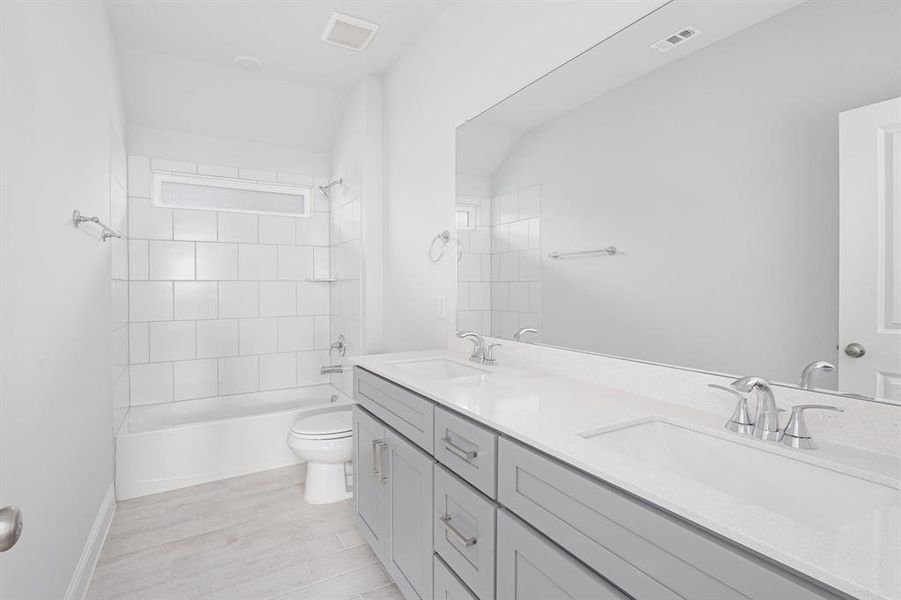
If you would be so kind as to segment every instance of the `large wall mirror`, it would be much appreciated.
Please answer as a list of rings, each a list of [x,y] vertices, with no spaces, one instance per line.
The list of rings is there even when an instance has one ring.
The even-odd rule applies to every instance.
[[[459,127],[457,134],[457,234],[462,250],[458,266],[458,328],[495,336],[715,373],[761,376],[778,383],[901,403],[901,2],[886,0],[673,1]]]

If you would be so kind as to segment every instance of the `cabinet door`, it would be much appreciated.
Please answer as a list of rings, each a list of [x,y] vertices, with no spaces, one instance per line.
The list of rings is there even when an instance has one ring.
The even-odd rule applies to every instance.
[[[388,518],[387,487],[383,481],[385,469],[384,462],[387,457],[386,428],[356,405],[354,411],[354,450],[353,454],[354,466],[354,508],[357,522],[365,539],[383,562],[387,554]]]
[[[497,554],[497,596],[499,600],[628,600],[626,595],[539,534],[535,532],[504,511],[498,511]]]
[[[389,555],[385,565],[407,600],[431,600],[433,592],[433,577],[432,560],[433,532],[432,517],[434,460],[404,438],[388,429],[388,453],[383,478],[388,491],[389,514],[388,521]]]

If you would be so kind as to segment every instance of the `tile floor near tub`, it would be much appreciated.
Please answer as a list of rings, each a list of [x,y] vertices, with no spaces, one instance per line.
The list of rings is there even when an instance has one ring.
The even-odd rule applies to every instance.
[[[120,502],[87,595],[90,600],[403,600],[400,594],[354,526],[350,501],[324,506],[306,505],[303,501],[303,468],[289,467]]]

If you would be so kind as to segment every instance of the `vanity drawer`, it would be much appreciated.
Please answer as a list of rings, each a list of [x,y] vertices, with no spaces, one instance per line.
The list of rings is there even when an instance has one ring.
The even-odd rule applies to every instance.
[[[434,453],[436,459],[488,496],[496,499],[496,484],[497,434],[490,430],[474,423],[438,406],[435,410],[435,430]]]
[[[435,600],[480,600],[474,595],[473,595],[438,555],[434,555],[434,592],[433,596]]]
[[[493,600],[495,596],[495,531],[496,509],[495,505],[439,464],[435,465],[435,520],[434,549],[464,582],[482,600]]]
[[[432,454],[434,447],[434,404],[427,399],[364,370],[359,367],[354,368],[354,397],[355,401],[427,452]]]
[[[497,560],[498,600],[630,600],[627,596],[600,576],[507,512],[500,509],[498,513],[498,555]],[[694,596],[699,600],[706,597]],[[637,600],[646,600],[643,596]]]
[[[642,600],[715,598],[721,600],[790,598],[794,600],[836,600],[840,597],[817,587],[761,559],[612,487],[502,437],[498,446],[499,460],[498,498],[501,503],[629,594]]]

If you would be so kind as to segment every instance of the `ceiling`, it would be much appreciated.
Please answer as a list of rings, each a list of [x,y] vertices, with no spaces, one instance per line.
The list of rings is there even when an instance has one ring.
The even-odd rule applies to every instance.
[[[292,147],[314,152],[329,152],[349,91],[364,75],[384,73],[441,13],[448,2],[428,0],[387,1],[255,0],[106,0],[106,6],[118,49],[126,118],[129,125]],[[371,45],[363,52],[344,49],[319,41],[333,10],[374,22],[381,26]],[[249,71],[234,64],[236,55],[250,55],[261,61],[260,69]]]
[[[458,165],[469,170],[461,173],[483,176],[492,176],[524,134],[546,122],[568,112],[652,71],[656,70],[800,4],[804,0],[757,0],[750,2],[735,0],[672,0],[632,25],[541,78],[481,114],[457,130]],[[704,34],[664,54],[650,48],[650,44],[688,25],[698,27]]]
[[[247,54],[261,60],[260,74],[335,91],[348,91],[364,74],[378,74],[390,67],[400,56],[442,12],[447,2],[436,0],[397,1],[247,0],[107,0],[106,4],[114,34],[120,47],[151,53],[171,55],[227,68],[240,69],[233,62],[236,55]],[[377,23],[381,27],[371,45],[362,53],[329,45],[319,40],[333,10]]]

